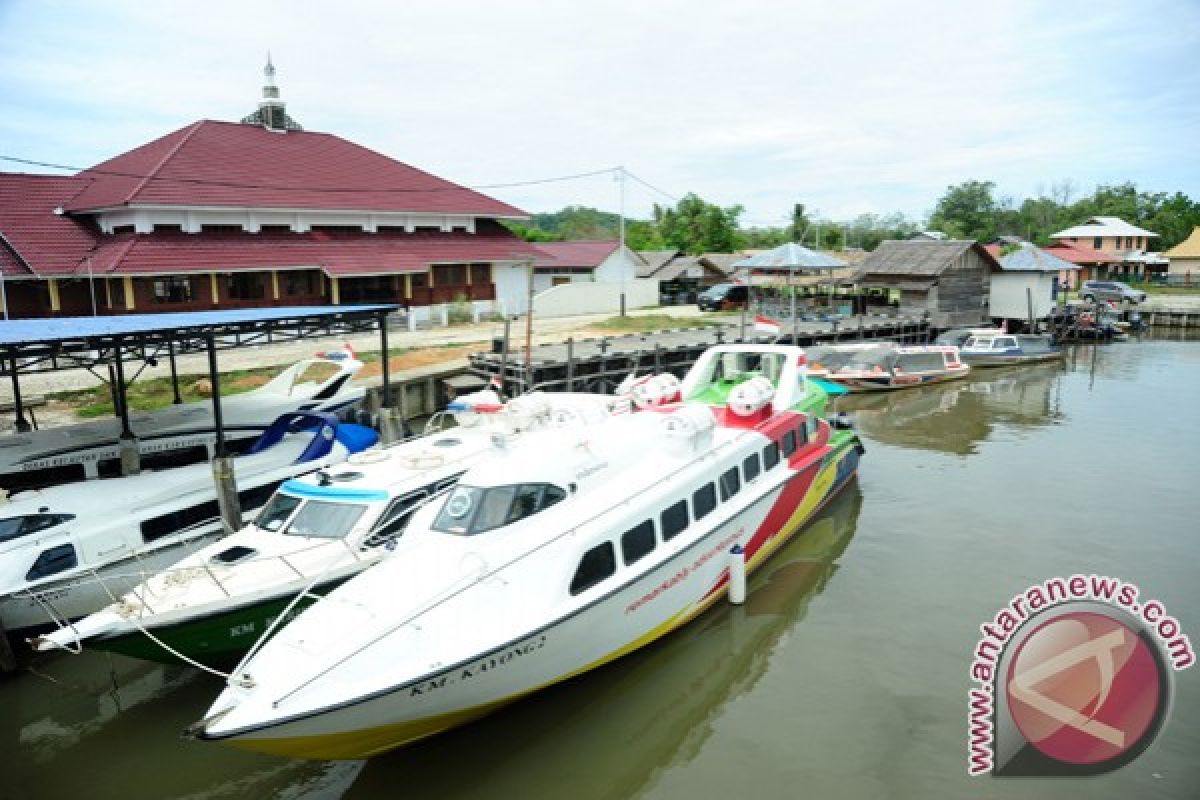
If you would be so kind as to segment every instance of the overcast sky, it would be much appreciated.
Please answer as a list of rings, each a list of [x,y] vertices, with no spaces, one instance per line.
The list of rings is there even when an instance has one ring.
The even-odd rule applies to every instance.
[[[713,203],[745,205],[744,224],[782,224],[796,201],[837,220],[870,211],[926,215],[947,185],[970,179],[994,179],[1001,194],[1020,198],[1067,178],[1084,192],[1099,183],[1133,180],[1142,188],[1200,195],[1200,4],[1199,0],[942,2],[873,0],[766,3],[704,0],[613,2],[376,2],[63,2],[0,0],[0,154],[86,167],[200,118],[235,120],[256,109],[266,50],[271,49],[287,110],[307,129],[331,132],[452,180],[474,186],[565,175],[620,165],[674,197],[692,190]],[[618,185],[609,175],[489,193],[532,212],[575,203],[617,210]],[[631,183],[627,209],[635,217],[667,198]],[[0,161],[0,169],[34,171]]]

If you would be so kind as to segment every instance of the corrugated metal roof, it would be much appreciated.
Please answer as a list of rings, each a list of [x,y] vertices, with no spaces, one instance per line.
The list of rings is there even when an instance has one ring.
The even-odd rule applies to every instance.
[[[246,326],[304,318],[311,319],[334,317],[351,313],[358,315],[395,311],[396,305],[370,305],[366,306],[314,306],[189,312],[10,320],[0,320],[0,347],[83,340],[91,338],[104,339],[174,331],[202,332],[206,329],[227,328],[231,326]]]
[[[1007,271],[1024,271],[1057,272],[1064,270],[1078,270],[1080,266],[1043,250],[1030,243],[1026,242],[1021,244],[1020,248],[1000,257],[999,262],[1002,268]]]
[[[782,270],[827,269],[847,266],[845,262],[828,254],[812,250],[795,243],[789,242],[773,249],[736,262],[732,266],[739,269],[778,269]]]
[[[1051,238],[1078,238],[1112,236],[1140,236],[1157,238],[1159,234],[1135,226],[1117,217],[1103,216],[1096,216],[1088,219],[1085,224],[1075,226],[1053,234]]]

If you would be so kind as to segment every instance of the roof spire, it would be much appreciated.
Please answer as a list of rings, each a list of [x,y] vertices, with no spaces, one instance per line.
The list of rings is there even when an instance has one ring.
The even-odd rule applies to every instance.
[[[275,82],[276,69],[272,61],[269,49],[266,64],[263,71],[264,83],[262,90],[262,99],[258,102],[258,111],[240,120],[245,124],[261,125],[269,130],[282,132],[290,130],[302,130],[302,127],[286,114],[286,105],[280,96],[280,92]]]

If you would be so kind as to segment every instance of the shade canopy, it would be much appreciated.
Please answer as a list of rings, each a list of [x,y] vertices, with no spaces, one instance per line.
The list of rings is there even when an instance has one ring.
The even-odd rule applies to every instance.
[[[733,266],[739,269],[744,268],[754,270],[823,270],[848,266],[845,262],[828,254],[806,248],[793,242],[789,242],[773,249],[736,262]]]

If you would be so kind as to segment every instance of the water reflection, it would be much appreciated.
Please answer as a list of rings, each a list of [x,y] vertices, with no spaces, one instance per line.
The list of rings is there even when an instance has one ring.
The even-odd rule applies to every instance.
[[[741,608],[720,604],[676,633],[601,670],[533,696],[475,724],[369,762],[345,798],[388,796],[400,785],[413,796],[625,798],[640,794],[665,769],[691,762],[712,733],[714,721],[734,699],[751,690],[769,668],[778,639],[802,621],[811,602],[837,573],[837,561],[853,537],[863,499],[856,483],[851,483],[816,520],[752,577],[747,603]]]
[[[973,371],[965,380],[894,392],[847,396],[838,399],[838,410],[849,412],[865,438],[896,446],[964,455],[977,454],[979,445],[993,436],[1000,425],[1018,428],[1035,428],[1059,423],[1065,420],[1057,398],[1064,366],[1055,363]]]

